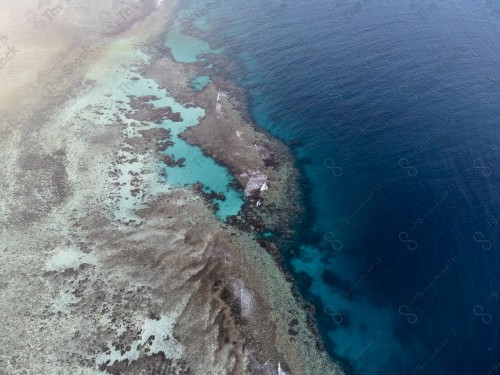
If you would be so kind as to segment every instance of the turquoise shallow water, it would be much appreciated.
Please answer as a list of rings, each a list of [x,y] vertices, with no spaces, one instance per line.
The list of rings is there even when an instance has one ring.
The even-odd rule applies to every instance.
[[[178,17],[179,17],[174,23],[165,40],[165,45],[170,49],[173,56],[177,62],[188,63],[192,63],[204,60],[204,58],[199,56],[209,54],[216,53],[219,51],[212,50],[209,44],[192,36],[183,34],[182,32],[183,28],[182,22],[180,20],[184,13],[179,12]]]
[[[198,91],[202,91],[208,84],[212,82],[210,78],[210,76],[202,75],[198,76],[197,76],[191,80],[191,84],[194,89]]]
[[[125,102],[129,100],[128,95],[140,96],[154,96],[159,99],[148,101],[156,107],[171,107],[174,113],[179,112],[182,119],[179,123],[167,119],[159,126],[170,130],[173,144],[164,153],[168,155],[174,155],[175,159],[185,158],[184,167],[165,167],[167,174],[166,183],[170,185],[191,185],[199,182],[203,185],[206,192],[224,193],[226,200],[213,199],[218,204],[219,208],[216,212],[216,216],[223,220],[228,216],[238,214],[244,202],[242,194],[231,185],[234,180],[225,167],[218,164],[211,158],[203,154],[199,147],[191,145],[178,136],[187,128],[198,125],[200,120],[205,114],[205,109],[196,107],[185,107],[173,99],[165,90],[160,88],[153,80],[140,77],[131,84],[126,92],[116,91],[113,100],[121,100]],[[129,79],[133,76],[137,78],[136,74],[131,73],[125,78]],[[192,57],[197,54],[195,49],[192,53]],[[151,124],[154,128],[159,125]],[[206,80],[203,75],[201,81]]]

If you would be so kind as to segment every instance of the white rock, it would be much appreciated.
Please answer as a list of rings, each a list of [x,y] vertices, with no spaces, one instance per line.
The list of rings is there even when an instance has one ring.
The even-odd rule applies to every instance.
[[[257,191],[261,190],[265,184],[267,189],[267,176],[259,172],[254,172],[250,178],[245,188],[245,196],[249,196],[253,194]]]

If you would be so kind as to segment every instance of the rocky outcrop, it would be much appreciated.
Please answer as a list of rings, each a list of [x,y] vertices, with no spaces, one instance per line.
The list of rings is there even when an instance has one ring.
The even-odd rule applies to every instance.
[[[262,192],[268,189],[267,176],[263,174],[259,171],[256,171],[251,173],[250,177],[246,185],[244,190],[245,196],[257,196]]]

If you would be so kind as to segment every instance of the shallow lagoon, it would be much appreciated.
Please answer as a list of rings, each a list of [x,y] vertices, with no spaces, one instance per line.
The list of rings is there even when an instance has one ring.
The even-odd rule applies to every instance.
[[[182,32],[183,26],[179,20],[176,20],[172,28],[168,34],[164,45],[169,48],[175,60],[182,63],[193,63],[204,59],[202,58],[198,58],[199,55],[216,53],[219,51],[212,50],[209,44],[192,36],[183,34]]]
[[[191,85],[194,89],[198,91],[202,91],[208,84],[212,82],[210,78],[210,76],[204,75],[201,75],[197,76],[191,80]]]
[[[178,136],[188,127],[198,125],[199,121],[205,114],[204,109],[195,107],[184,107],[178,103],[164,90],[159,88],[153,80],[141,78],[134,88],[134,95],[139,96],[155,95],[161,99],[149,102],[158,107],[171,107],[174,112],[180,112],[182,122],[175,122],[168,120],[164,121],[161,126],[171,131],[171,136],[174,144],[166,150],[165,154],[174,155],[176,159],[185,158],[185,167],[166,167],[167,175],[167,183],[175,185],[186,185],[200,182],[214,192],[223,192],[226,197],[226,201],[215,200],[220,207],[216,214],[219,218],[224,219],[228,216],[238,214],[244,202],[240,192],[230,186],[234,179],[225,168],[217,163],[211,158],[203,154],[200,148],[189,144]]]

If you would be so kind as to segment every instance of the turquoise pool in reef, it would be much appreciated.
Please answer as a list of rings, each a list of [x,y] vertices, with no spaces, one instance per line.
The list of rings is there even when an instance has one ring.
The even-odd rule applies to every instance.
[[[190,35],[182,34],[183,26],[180,18],[177,18],[167,36],[165,42],[165,46],[169,48],[174,58],[177,62],[188,63],[193,63],[198,61],[202,61],[205,59],[201,55],[216,53],[219,52],[212,49],[209,44]]]
[[[198,146],[191,145],[178,136],[189,127],[198,125],[200,120],[204,117],[206,111],[202,108],[182,105],[174,100],[165,89],[159,87],[154,80],[145,78],[133,72],[126,72],[125,81],[131,82],[126,91],[118,90],[113,91],[112,101],[121,101],[131,110],[129,96],[142,97],[149,96],[158,98],[147,101],[158,108],[171,107],[174,113],[180,113],[181,121],[172,121],[168,119],[159,124],[149,123],[152,128],[158,127],[170,130],[172,144],[163,153],[172,157],[176,160],[185,159],[181,166],[165,166],[166,174],[166,184],[184,186],[200,183],[204,186],[203,191],[207,193],[213,192],[224,194],[226,200],[214,199],[213,203],[218,203],[218,209],[215,214],[223,221],[230,215],[238,215],[244,202],[242,193],[233,187],[234,179],[225,167],[217,163],[210,157],[204,154]]]
[[[198,91],[202,91],[208,84],[212,82],[209,75],[200,75],[198,76],[197,76],[191,80],[191,85],[194,89]]]

